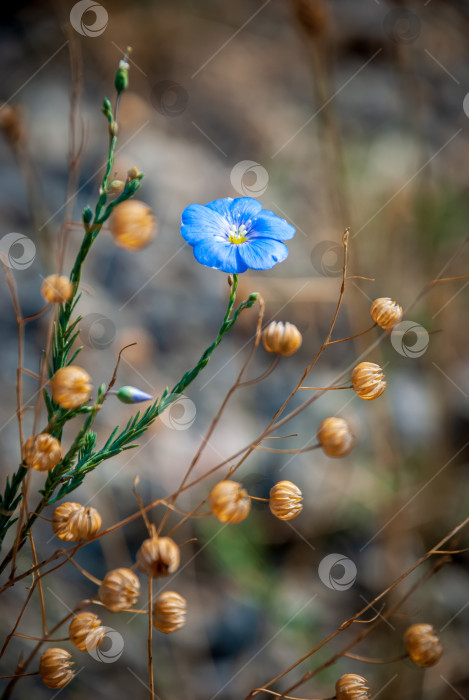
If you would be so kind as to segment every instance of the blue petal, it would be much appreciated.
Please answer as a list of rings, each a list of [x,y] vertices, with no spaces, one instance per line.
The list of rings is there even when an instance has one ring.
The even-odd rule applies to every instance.
[[[217,212],[204,206],[197,204],[191,204],[182,212],[182,220],[181,233],[185,240],[191,245],[195,245],[209,237],[217,236],[221,239],[228,233],[228,225],[225,219]]]
[[[261,203],[256,199],[247,197],[243,197],[241,198],[237,198],[233,200],[230,207],[231,213],[231,219],[233,224],[238,225],[247,224],[248,220],[254,221],[262,209]]]
[[[243,245],[235,245],[227,241],[217,240],[213,238],[209,238],[197,244],[194,248],[194,255],[198,262],[202,264],[222,271],[228,273],[241,273],[246,271],[247,266],[241,258],[238,250]]]
[[[253,238],[238,246],[240,256],[246,265],[250,268],[258,270],[270,269],[276,264],[285,260],[289,252],[287,246],[282,242],[268,238]]]
[[[231,215],[230,206],[233,201],[232,197],[227,197],[229,198],[218,199],[208,203],[206,206],[210,209],[219,213],[222,217],[231,222]]]
[[[285,220],[279,217],[269,210],[263,210],[259,215],[253,225],[249,235],[249,239],[262,237],[263,238],[272,238],[278,240],[290,240],[295,234],[295,228]]]

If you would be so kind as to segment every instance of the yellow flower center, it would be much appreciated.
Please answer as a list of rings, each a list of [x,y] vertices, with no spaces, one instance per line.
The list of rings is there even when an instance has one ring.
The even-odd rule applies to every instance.
[[[237,245],[242,243],[247,240],[246,232],[247,234],[246,227],[244,224],[238,227],[232,223],[229,228],[229,241],[233,244]]]

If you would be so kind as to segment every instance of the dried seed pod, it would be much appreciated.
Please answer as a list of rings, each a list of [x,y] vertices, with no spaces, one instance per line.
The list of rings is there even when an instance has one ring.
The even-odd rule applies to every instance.
[[[296,352],[300,347],[302,343],[302,335],[296,326],[288,322],[285,323],[272,321],[264,330],[262,336],[264,348],[269,352],[285,356],[289,356]]]
[[[173,591],[165,591],[157,596],[153,608],[153,624],[156,629],[166,634],[172,633],[180,629],[185,626],[186,622],[187,603],[184,597]]]
[[[369,700],[371,697],[370,691],[367,680],[363,677],[357,674],[345,674],[339,678],[335,686],[336,694],[336,700]]]
[[[15,147],[24,138],[25,132],[25,126],[23,120],[20,105],[14,105],[12,106],[6,103],[2,103],[0,106],[0,128],[4,131],[5,135]]]
[[[303,508],[302,501],[303,499],[301,490],[296,485],[289,481],[283,480],[274,485],[270,491],[269,508],[274,516],[281,520],[290,520],[298,516],[301,512]]]
[[[404,644],[407,652],[411,660],[419,667],[430,667],[437,663],[443,652],[443,648],[439,639],[432,625],[425,623],[418,623],[410,626],[406,631],[404,635]]]
[[[338,417],[330,417],[323,420],[319,426],[317,434],[317,438],[325,454],[331,457],[343,457],[350,453],[355,443],[355,437],[351,431],[349,424],[346,420]]]
[[[59,689],[68,685],[75,675],[75,671],[72,669],[73,661],[70,653],[62,648],[49,648],[41,655],[39,663],[39,673],[42,681],[49,689]]]
[[[220,522],[238,523],[244,520],[248,515],[250,511],[251,503],[248,493],[239,482],[228,480],[220,482],[213,487],[210,493],[209,498],[210,509]]]
[[[351,379],[354,391],[361,398],[365,400],[372,400],[377,398],[386,390],[386,382],[384,373],[380,366],[376,364],[368,362],[361,362],[352,370]]]
[[[150,243],[156,234],[156,220],[149,206],[142,202],[137,200],[126,200],[118,205],[115,209],[110,220],[110,227],[115,243],[119,246],[128,250],[140,250]]]
[[[379,298],[373,301],[370,309],[370,313],[373,321],[379,326],[384,329],[389,329],[397,323],[401,321],[403,316],[403,310],[401,306],[389,298]]]
[[[321,37],[327,33],[329,18],[327,9],[324,0],[293,0],[293,12],[302,28],[310,38],[315,39]]]
[[[171,538],[154,536],[144,541],[141,546],[137,554],[137,562],[140,570],[149,576],[165,576],[174,572],[179,567],[180,559],[180,551],[178,546]]]
[[[101,517],[98,511],[91,507],[85,507],[78,503],[71,502],[67,502],[58,506],[54,511],[52,522],[52,527],[54,532],[60,539],[68,542],[92,538],[99,530],[102,523]]]
[[[24,460],[27,467],[35,469],[39,471],[48,471],[54,468],[62,458],[61,445],[57,439],[47,433],[43,433],[29,437],[24,446]]]
[[[68,277],[55,274],[46,277],[41,286],[41,294],[47,303],[63,303],[71,300],[73,294],[74,286]]]
[[[96,649],[103,641],[106,634],[106,630],[98,616],[90,612],[84,612],[75,616],[72,620],[69,626],[69,632],[70,640],[80,651],[88,651]]]
[[[136,575],[129,568],[118,568],[107,573],[99,588],[99,597],[103,604],[112,612],[119,612],[130,608],[137,602],[140,591],[140,584]]]
[[[70,365],[57,370],[51,380],[52,397],[55,402],[65,409],[73,409],[77,408],[88,401],[92,390],[91,379],[87,372],[79,366]]]

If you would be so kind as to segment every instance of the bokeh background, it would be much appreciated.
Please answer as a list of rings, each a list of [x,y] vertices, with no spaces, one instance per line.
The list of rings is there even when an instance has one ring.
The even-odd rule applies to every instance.
[[[16,2],[2,9],[0,51],[1,74],[0,151],[1,247],[7,245],[25,316],[38,310],[41,279],[56,270],[56,242],[65,218],[78,223],[83,207],[95,201],[107,147],[106,123],[100,112],[103,95],[112,96],[115,70],[127,45],[132,47],[129,91],[122,97],[116,175],[122,178],[133,164],[146,174],[139,198],[151,204],[159,220],[158,238],[143,252],[132,254],[117,248],[106,230],[100,235],[82,280],[81,364],[92,374],[95,385],[109,380],[120,347],[135,341],[122,360],[118,381],[158,395],[192,366],[217,332],[227,298],[226,275],[198,266],[179,232],[181,211],[189,204],[227,196],[252,196],[297,227],[287,261],[270,271],[242,275],[240,294],[259,291],[266,302],[266,320],[293,321],[303,333],[303,346],[295,356],[284,360],[266,381],[236,393],[196,470],[200,475],[257,437],[325,339],[340,288],[341,236],[350,225],[350,274],[374,279],[350,279],[334,338],[355,334],[370,326],[369,307],[374,297],[389,296],[408,308],[432,278],[467,275],[469,124],[469,3],[464,0],[393,2],[382,0],[240,0],[236,2],[151,0],[53,3]],[[353,453],[341,460],[331,460],[318,451],[295,455],[254,452],[238,473],[251,494],[264,498],[278,479],[293,480],[304,493],[304,512],[290,524],[274,520],[265,504],[256,503],[247,522],[226,528],[212,518],[189,521],[176,535],[183,547],[181,572],[159,585],[183,593],[189,604],[188,626],[169,638],[155,632],[154,655],[158,698],[237,699],[283,670],[374,597],[467,515],[467,458],[469,371],[467,356],[467,281],[437,286],[405,316],[415,327],[393,344],[388,340],[364,357],[385,367],[389,388],[376,403],[362,402],[349,392],[329,392],[286,427],[282,448],[314,444],[317,425],[327,415],[340,415],[351,421],[359,439]],[[249,349],[257,317],[247,311],[179,405],[152,426],[136,449],[99,466],[74,499],[98,507],[106,527],[137,510],[131,484],[137,474],[145,502],[175,490]],[[379,666],[343,659],[296,692],[303,697],[331,697],[336,679],[344,672],[362,673],[380,698],[468,698],[468,557],[462,553],[417,591],[401,611],[355,650],[376,659],[401,653],[403,630],[413,622],[429,621],[439,633],[446,651],[438,666],[424,672],[407,661]],[[147,697],[145,617],[102,612],[103,621],[122,635],[125,651],[114,663],[100,662],[71,648],[80,675],[59,697]],[[2,313],[0,441],[2,484],[19,460],[15,405],[16,327],[4,278],[0,282]],[[81,550],[76,560],[98,578],[111,568],[131,565],[146,533],[143,522],[138,521]],[[44,580],[49,626],[97,588],[69,566]],[[310,385],[324,386],[362,354],[378,334],[374,332],[329,349],[310,376]],[[339,591],[325,585],[317,574],[320,561],[337,552],[356,566],[355,583]],[[27,326],[25,366],[37,371],[46,336],[48,317]],[[2,598],[1,634],[10,631],[26,594],[24,581]],[[81,152],[77,180],[67,195],[71,87],[79,102],[71,142]],[[339,650],[357,626],[302,665],[276,690],[281,690]],[[102,439],[135,410],[110,401],[97,422]],[[34,642],[17,638],[4,656],[1,674],[9,674]],[[49,698],[53,695],[34,676],[18,683],[15,697]],[[38,557],[43,559],[58,548],[47,521],[37,523]],[[18,629],[22,634],[41,635],[40,607],[36,597]],[[186,510],[202,500],[216,480],[213,476],[177,501]],[[65,269],[69,269],[81,237],[80,224],[70,224]],[[260,348],[251,367],[250,377],[264,372],[271,358]],[[33,406],[36,381],[24,376],[25,397]],[[417,578],[413,574],[389,599],[394,603]],[[35,249],[28,259],[23,237],[33,241]],[[339,564],[331,573],[332,582],[345,575]],[[26,568],[30,558],[25,549],[17,565]]]

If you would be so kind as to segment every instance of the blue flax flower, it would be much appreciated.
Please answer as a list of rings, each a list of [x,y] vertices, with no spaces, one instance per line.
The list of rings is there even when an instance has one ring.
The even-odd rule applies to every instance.
[[[256,199],[244,197],[234,199],[230,198],[218,199],[205,205],[193,204],[187,207],[182,214],[181,234],[188,243],[194,247],[194,255],[199,263],[228,273],[243,273],[249,268],[257,270],[269,269],[279,262],[285,260],[288,255],[288,249],[283,241],[290,239],[295,235],[295,228],[269,210],[263,210],[261,205]]]

